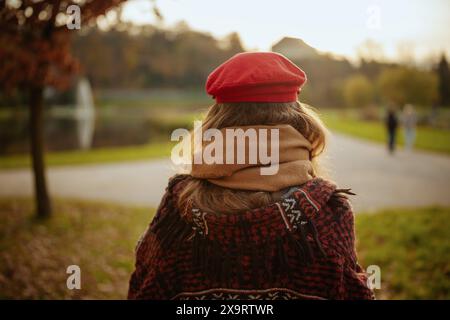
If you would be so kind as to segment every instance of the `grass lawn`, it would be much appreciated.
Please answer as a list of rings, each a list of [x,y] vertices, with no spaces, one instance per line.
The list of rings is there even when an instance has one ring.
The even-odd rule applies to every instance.
[[[385,129],[381,122],[357,120],[353,115],[332,111],[326,111],[320,114],[327,127],[334,131],[360,138],[366,139],[377,142],[384,143],[387,141]],[[440,129],[425,127],[419,127],[417,131],[415,147],[419,149],[441,153],[450,154],[450,130]],[[403,133],[401,129],[398,132],[399,144],[403,146]]]
[[[96,298],[100,299],[125,298],[128,286],[129,275],[133,269],[134,257],[133,249],[138,238],[150,221],[155,211],[143,208],[136,208],[100,203],[70,200],[56,200],[54,204],[55,214],[51,220],[44,222],[32,219],[32,202],[27,199],[0,199],[0,298],[24,298],[39,299],[62,298]],[[450,228],[450,208],[427,208],[429,209],[383,211],[377,214],[357,214],[356,222],[359,255],[362,265],[378,264],[381,268],[382,290],[376,292],[379,298],[409,299],[422,298],[450,299],[450,243],[447,238]],[[73,292],[66,289],[66,267],[72,264],[80,265],[82,272],[82,290]]]
[[[356,220],[356,227],[358,240],[359,258],[365,267],[369,265],[378,265],[381,269],[382,289],[376,293],[379,299],[387,298],[400,299],[450,299],[450,208],[425,208],[416,210],[406,209],[387,210],[372,214],[358,214]]]
[[[42,222],[32,219],[32,201],[22,199],[0,200],[0,280],[0,299],[10,298],[33,299],[122,299],[126,297],[129,277],[133,269],[135,244],[153,216],[153,210],[141,208],[131,208],[99,203],[75,201],[54,201],[55,216],[50,220]],[[81,267],[81,290],[68,290],[66,286],[66,267],[74,264]]]
[[[155,143],[139,146],[122,147],[95,149],[86,151],[80,151],[52,152],[46,154],[46,164],[50,166],[73,165],[99,163],[119,162],[150,159],[167,157],[170,156],[171,149],[175,144],[171,142],[166,143]],[[21,155],[17,155],[4,157],[0,157],[0,169],[8,169],[30,167],[31,165],[31,160],[30,155],[25,154]]]

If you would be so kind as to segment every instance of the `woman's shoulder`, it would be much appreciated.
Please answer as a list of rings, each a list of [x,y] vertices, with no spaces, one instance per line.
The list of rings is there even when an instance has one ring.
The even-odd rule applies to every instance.
[[[327,232],[331,230],[332,226],[341,225],[353,225],[353,213],[350,198],[354,194],[351,189],[338,187],[335,182],[320,177],[316,177],[302,185],[294,188],[291,196],[295,196],[297,202],[300,210],[305,217],[315,223],[318,229],[322,229]]]
[[[321,177],[317,177],[310,180],[303,185],[299,186],[299,191],[319,210],[328,207],[334,208],[332,207],[346,206],[350,205],[349,196],[355,195],[350,188],[343,188],[339,187],[335,182]]]

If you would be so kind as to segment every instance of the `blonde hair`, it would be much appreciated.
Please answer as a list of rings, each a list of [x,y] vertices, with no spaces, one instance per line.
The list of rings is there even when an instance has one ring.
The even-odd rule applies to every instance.
[[[315,177],[321,173],[317,158],[325,150],[327,130],[312,108],[297,101],[286,103],[219,103],[210,107],[202,125],[203,130],[214,128],[221,129],[226,127],[286,124],[290,125],[300,132],[312,145],[311,157]],[[277,198],[278,193],[273,193],[261,191],[248,191],[228,189],[212,184],[206,180],[190,177],[187,181],[178,201],[179,209],[184,210],[191,203],[202,211],[209,212],[231,213],[258,208],[269,204]]]

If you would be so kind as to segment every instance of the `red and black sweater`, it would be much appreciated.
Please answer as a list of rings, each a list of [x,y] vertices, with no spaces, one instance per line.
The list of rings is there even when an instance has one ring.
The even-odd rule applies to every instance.
[[[353,214],[346,196],[346,190],[338,189],[330,182],[317,177],[301,186],[290,188],[279,201],[269,206],[237,214],[206,213],[194,208],[182,213],[177,209],[177,197],[187,176],[179,175],[171,180],[156,215],[136,248],[136,268],[130,279],[128,299],[373,299],[373,294],[366,284],[366,276],[357,262],[354,244],[354,233]]]

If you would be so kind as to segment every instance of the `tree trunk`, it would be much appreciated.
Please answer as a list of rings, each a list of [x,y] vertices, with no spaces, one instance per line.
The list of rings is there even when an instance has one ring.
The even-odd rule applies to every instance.
[[[51,206],[50,199],[48,194],[45,171],[44,154],[44,136],[43,105],[43,87],[41,86],[30,88],[30,128],[31,150],[32,161],[34,177],[34,185],[36,205],[36,213],[38,218],[45,218],[51,216]]]

